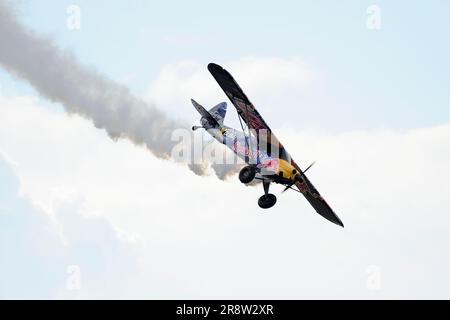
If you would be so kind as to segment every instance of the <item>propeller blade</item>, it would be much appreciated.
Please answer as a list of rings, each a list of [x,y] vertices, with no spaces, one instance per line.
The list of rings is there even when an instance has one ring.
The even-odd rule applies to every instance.
[[[316,162],[317,161],[313,161],[303,172],[304,173],[310,169]]]
[[[290,185],[286,186],[286,188],[281,192],[283,193],[289,189],[290,189],[297,192],[302,193],[300,191],[292,187],[292,185]]]
[[[295,183],[290,183],[292,184],[287,185],[283,191],[281,192],[283,193],[289,189],[292,189],[292,185]]]

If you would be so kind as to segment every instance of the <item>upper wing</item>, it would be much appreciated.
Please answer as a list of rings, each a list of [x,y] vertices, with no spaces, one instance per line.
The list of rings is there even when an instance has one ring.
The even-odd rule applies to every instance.
[[[264,149],[270,154],[272,155],[272,151],[276,150],[280,153],[276,155],[279,158],[290,161],[289,155],[285,150],[283,146],[272,132],[267,124],[240,87],[228,71],[216,64],[210,62],[208,69],[235,107],[239,116],[243,119],[247,126],[255,132],[259,144],[259,148]]]
[[[296,163],[292,160],[292,165],[296,168],[298,172],[302,172],[303,182],[296,181],[296,185],[298,189],[299,189],[308,201],[319,214],[328,220],[340,226],[345,227],[340,219],[328,204],[323,198],[314,186],[309,180]]]
[[[271,131],[269,127],[242,90],[230,73],[217,64],[209,63],[208,69],[225,93],[236,108],[239,115],[251,129],[258,131],[263,129]]]

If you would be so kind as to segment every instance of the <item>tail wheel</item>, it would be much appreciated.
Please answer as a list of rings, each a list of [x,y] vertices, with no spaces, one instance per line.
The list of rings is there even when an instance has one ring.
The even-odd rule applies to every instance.
[[[277,199],[275,195],[269,193],[264,195],[259,198],[258,203],[259,207],[266,209],[270,208],[276,204]]]
[[[256,172],[256,168],[252,166],[245,166],[247,167],[242,168],[239,174],[239,179],[242,183],[246,184],[251,182],[255,178]]]

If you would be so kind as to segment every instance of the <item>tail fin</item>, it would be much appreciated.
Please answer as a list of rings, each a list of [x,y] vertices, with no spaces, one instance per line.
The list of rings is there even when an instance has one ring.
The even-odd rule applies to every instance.
[[[225,102],[221,102],[209,110],[209,112],[216,121],[221,125],[223,125],[223,124],[227,109],[227,103]]]

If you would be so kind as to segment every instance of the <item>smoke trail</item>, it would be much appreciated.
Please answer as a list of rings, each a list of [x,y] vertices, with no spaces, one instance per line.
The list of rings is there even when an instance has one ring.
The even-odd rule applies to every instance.
[[[22,26],[17,20],[8,5],[0,0],[0,38],[2,43],[0,50],[0,63],[6,70],[27,81],[43,96],[52,101],[61,103],[68,113],[75,113],[91,120],[97,128],[105,129],[109,136],[113,139],[126,138],[137,144],[144,144],[156,157],[168,159],[176,142],[171,141],[171,133],[178,128],[188,128],[184,124],[178,123],[153,106],[146,103],[131,93],[129,89],[78,63],[75,57],[69,53],[60,49],[49,39],[38,35]],[[189,166],[197,175],[206,175],[210,164]],[[227,175],[216,170],[221,166],[213,166],[219,177]]]
[[[104,128],[111,138],[127,138],[138,144],[145,144],[156,156],[165,158],[169,157],[173,144],[170,140],[171,131],[182,126],[168,118],[165,114],[132,95],[128,89],[83,66],[79,65],[74,57],[68,53],[58,49],[50,40],[32,33],[21,26],[4,3],[0,3],[0,38],[2,42],[2,47],[0,51],[0,64],[9,71],[26,80],[43,96],[53,101],[62,103],[67,112],[81,115],[92,120],[97,128]]]

